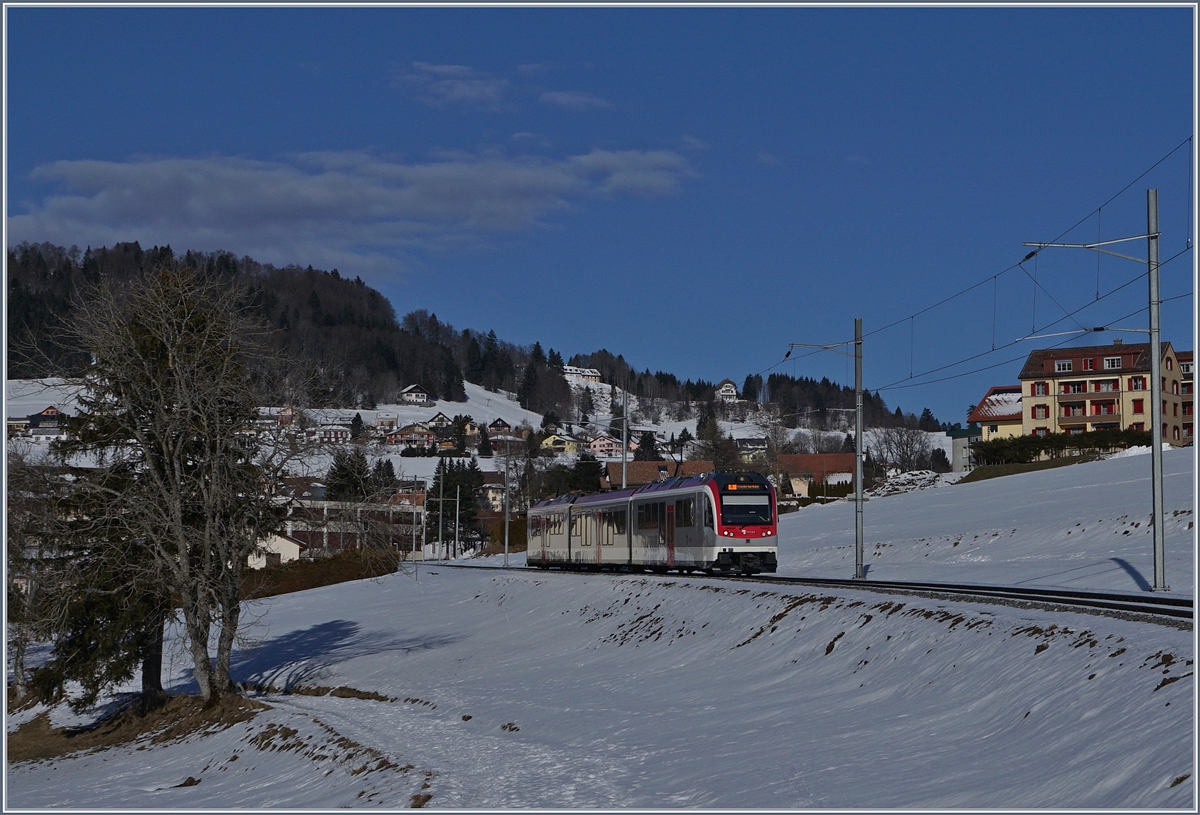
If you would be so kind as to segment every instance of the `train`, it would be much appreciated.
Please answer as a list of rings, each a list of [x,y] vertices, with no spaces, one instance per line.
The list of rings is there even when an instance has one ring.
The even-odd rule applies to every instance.
[[[777,566],[778,549],[777,502],[774,486],[762,474],[714,472],[670,479],[635,488],[588,495],[571,494],[536,502],[527,513],[527,566],[536,568],[601,569],[664,572],[668,571],[737,574],[775,573]]]

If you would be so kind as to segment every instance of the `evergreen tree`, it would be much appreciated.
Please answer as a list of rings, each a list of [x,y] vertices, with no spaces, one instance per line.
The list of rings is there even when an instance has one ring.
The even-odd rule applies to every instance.
[[[372,483],[371,470],[363,450],[357,448],[350,451],[338,451],[326,477],[326,500],[354,502],[367,500],[371,492]]]
[[[603,465],[589,453],[581,453],[568,476],[566,486],[567,491],[574,492],[594,493],[598,491],[600,486],[600,481],[603,475]]]
[[[925,407],[918,421],[918,429],[929,432],[937,432],[942,428],[928,407]]]
[[[641,433],[638,442],[638,447],[634,454],[634,461],[662,461],[663,457],[658,451],[656,438],[652,431],[646,430]]]
[[[477,384],[486,384],[483,352],[476,338],[472,336],[468,344],[464,369],[464,376],[467,381]]]
[[[539,342],[535,342],[530,353],[530,362],[536,366],[541,367],[546,365],[547,360],[543,349]]]
[[[358,439],[363,436],[365,429],[365,425],[360,413],[356,412],[350,424],[350,435],[352,439]]]
[[[478,455],[482,457],[491,457],[493,453],[487,426],[481,423],[479,427],[479,432]]]
[[[553,349],[550,349],[547,359],[547,365],[550,367],[555,368],[561,371],[563,369],[564,365],[563,359],[560,353]]]
[[[393,463],[390,458],[382,458],[377,461],[372,469],[370,482],[371,492],[371,497],[377,499],[390,497],[395,494],[397,486],[397,479]]]
[[[517,393],[518,401],[521,406],[528,410],[532,409],[533,401],[538,389],[538,366],[532,359],[526,366]]]

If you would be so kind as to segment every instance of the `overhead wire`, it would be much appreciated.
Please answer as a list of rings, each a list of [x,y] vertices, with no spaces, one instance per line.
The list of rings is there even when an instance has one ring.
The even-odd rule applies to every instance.
[[[926,371],[900,379],[875,389],[879,391],[920,386],[968,375],[997,366],[991,366],[934,380],[924,380],[923,377],[965,364],[994,352],[1014,346],[1023,340],[1015,340],[996,347]],[[1089,302],[1077,309],[1039,328],[1035,324],[1033,334],[1053,328],[1067,319],[1071,319],[1078,325],[1078,321],[1074,320],[1074,316],[1115,294],[1135,283],[1145,279],[1145,273],[1135,276],[1095,300]],[[1159,264],[1161,268],[1191,249],[1184,249]],[[1188,293],[1159,301],[1166,302],[1192,295]],[[901,384],[912,379],[922,379],[922,381],[906,385]],[[1133,315],[1127,315],[1107,322],[1117,322]],[[1015,360],[1007,360],[1003,365]],[[1090,331],[1081,326],[1083,331]],[[1069,342],[1071,338],[1061,342]]]
[[[993,282],[993,338],[991,350],[918,374],[913,374],[915,341],[914,324],[910,321],[910,376],[878,389],[882,390],[930,384],[959,376],[965,376],[1012,362],[1012,360],[950,377],[906,385],[900,383],[963,364],[992,352],[1010,347],[1016,343],[995,345],[995,336],[999,278],[1017,269],[1031,279],[1034,284],[1033,334],[1054,326],[1070,318],[1082,330],[1088,330],[1073,316],[1145,277],[1140,274],[1105,294],[1100,294],[1099,257],[1097,267],[1097,291],[1095,299],[1091,303],[1070,312],[1036,279],[1037,255],[1042,249],[1038,247],[1013,264],[994,274],[912,313],[863,334],[864,339],[883,332],[972,292],[988,282]],[[1093,210],[1046,243],[1055,243],[1095,215],[1099,231],[1102,210],[1125,193],[1143,178],[1185,146],[1193,142],[1194,136],[1190,135],[1162,157]],[[1063,316],[1038,329],[1036,325],[1036,295],[1039,288],[1063,312]],[[760,376],[776,368],[790,358],[793,362],[822,352],[826,349],[815,349],[793,356],[790,349],[784,357],[754,374]],[[1167,260],[1160,262],[1160,268],[1191,249],[1191,220],[1192,202],[1189,194],[1188,238],[1186,247]],[[1035,260],[1035,272],[1032,276],[1022,265],[1031,259]],[[1193,151],[1189,151],[1189,169],[1193,162]],[[1192,183],[1192,174],[1189,170],[1189,190]]]

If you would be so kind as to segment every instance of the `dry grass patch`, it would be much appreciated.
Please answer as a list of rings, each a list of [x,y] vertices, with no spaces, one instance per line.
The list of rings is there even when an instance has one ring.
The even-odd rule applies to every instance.
[[[173,696],[161,707],[144,714],[139,711],[136,703],[112,715],[84,727],[72,728],[52,728],[47,714],[41,714],[6,736],[9,763],[57,758],[85,750],[104,749],[145,739],[157,744],[199,733],[221,730],[253,718],[259,710],[269,708],[266,704],[234,695],[230,695],[207,707],[198,696]]]

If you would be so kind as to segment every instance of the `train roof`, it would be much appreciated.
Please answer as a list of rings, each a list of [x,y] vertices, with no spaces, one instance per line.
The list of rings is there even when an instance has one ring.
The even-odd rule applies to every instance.
[[[572,493],[535,502],[530,509],[574,504],[578,505],[603,502],[646,494],[650,494],[684,488],[700,486],[713,479],[720,485],[722,481],[726,484],[742,480],[739,476],[754,476],[763,483],[770,483],[765,477],[758,473],[729,473],[718,471],[713,471],[695,475],[671,477],[659,482],[654,482],[645,485],[602,493],[586,494]]]

